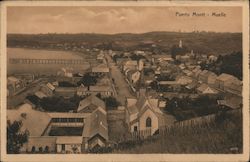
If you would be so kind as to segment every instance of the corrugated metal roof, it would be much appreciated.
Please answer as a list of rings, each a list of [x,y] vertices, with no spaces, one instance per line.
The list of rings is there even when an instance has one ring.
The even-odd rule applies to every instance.
[[[101,110],[100,109],[96,109],[87,119],[86,117],[85,129],[84,127],[83,135],[81,136],[91,138],[96,135],[98,134],[102,136],[104,139],[108,140],[108,129],[107,118],[106,113],[105,113]]]

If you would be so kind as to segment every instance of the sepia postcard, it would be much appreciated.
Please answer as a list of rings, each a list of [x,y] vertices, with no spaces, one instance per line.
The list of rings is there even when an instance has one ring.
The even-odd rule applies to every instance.
[[[184,161],[249,161],[249,5],[247,1],[113,1],[9,1],[1,3],[1,157],[1,161],[61,161]]]

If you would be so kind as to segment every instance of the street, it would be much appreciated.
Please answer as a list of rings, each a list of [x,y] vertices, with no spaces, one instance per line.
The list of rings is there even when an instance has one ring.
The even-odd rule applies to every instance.
[[[129,97],[134,97],[131,92],[129,86],[125,80],[123,75],[119,69],[115,64],[110,56],[106,54],[106,58],[111,71],[111,75],[113,79],[114,78],[115,85],[117,92],[117,100],[123,105],[125,105],[126,98]]]

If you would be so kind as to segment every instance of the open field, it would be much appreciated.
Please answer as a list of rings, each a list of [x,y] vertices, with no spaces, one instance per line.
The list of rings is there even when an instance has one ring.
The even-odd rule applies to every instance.
[[[124,138],[127,132],[127,129],[124,121],[125,119],[125,115],[124,111],[114,110],[112,111],[108,111],[108,117],[107,115],[108,121],[109,136],[109,140],[113,141],[114,142],[118,142],[125,139],[122,138]]]

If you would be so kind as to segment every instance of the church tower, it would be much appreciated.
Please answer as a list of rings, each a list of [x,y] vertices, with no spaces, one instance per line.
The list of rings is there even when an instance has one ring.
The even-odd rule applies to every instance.
[[[180,40],[179,43],[179,48],[182,48],[182,40]]]

